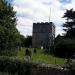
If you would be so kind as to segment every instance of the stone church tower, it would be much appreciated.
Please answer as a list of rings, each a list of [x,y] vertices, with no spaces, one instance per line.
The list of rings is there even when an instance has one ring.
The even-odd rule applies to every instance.
[[[32,41],[32,46],[35,48],[41,48],[42,45],[45,49],[45,47],[49,47],[53,45],[54,45],[55,33],[55,24],[54,26],[53,22],[48,22],[50,23],[47,22],[45,23],[33,23],[33,28]]]

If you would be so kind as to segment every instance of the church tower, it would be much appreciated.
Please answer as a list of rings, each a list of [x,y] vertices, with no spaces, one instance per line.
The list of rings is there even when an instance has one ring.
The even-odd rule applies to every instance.
[[[33,23],[33,27],[32,40],[32,46],[35,48],[41,48],[42,45],[44,48],[46,47],[49,47],[54,45],[55,33],[55,26],[53,22],[48,22],[50,23],[46,22],[45,23],[41,22],[43,23]]]

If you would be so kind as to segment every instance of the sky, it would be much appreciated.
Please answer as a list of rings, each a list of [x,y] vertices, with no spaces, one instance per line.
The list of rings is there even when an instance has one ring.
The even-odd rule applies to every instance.
[[[40,22],[40,23],[43,22],[49,22],[49,15],[50,17],[50,21],[54,23],[56,27],[56,36],[59,34],[63,34],[64,32],[63,31],[63,27],[62,26],[65,21],[64,17],[63,19],[62,17],[66,11],[66,9],[71,9],[72,7],[75,11],[75,0],[13,0],[12,3],[14,10],[15,12],[16,10],[17,22],[17,28],[20,33],[21,34],[25,36],[30,35],[32,35],[33,25],[34,21],[35,23]]]

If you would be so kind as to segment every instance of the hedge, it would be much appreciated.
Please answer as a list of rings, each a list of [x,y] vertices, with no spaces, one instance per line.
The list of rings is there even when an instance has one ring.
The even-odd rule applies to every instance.
[[[14,60],[10,58],[5,56],[1,56],[0,59],[0,72],[8,73],[9,75],[13,75],[17,74],[20,75],[30,75],[30,70],[31,72],[30,68],[31,70],[31,63],[25,62],[27,61],[23,61],[15,60],[14,58]]]

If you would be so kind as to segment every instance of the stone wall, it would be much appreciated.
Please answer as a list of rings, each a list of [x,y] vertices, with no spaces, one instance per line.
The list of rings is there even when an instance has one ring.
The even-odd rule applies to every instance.
[[[30,75],[75,75],[75,72],[73,72],[68,70],[64,70],[60,67],[62,66],[54,65],[48,65],[42,64],[44,65],[40,64],[39,65],[37,64],[35,65],[33,65],[32,69],[31,67],[31,71]]]

